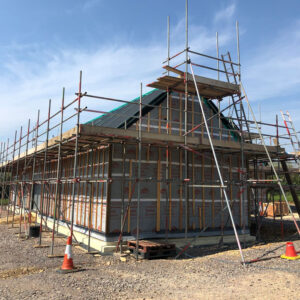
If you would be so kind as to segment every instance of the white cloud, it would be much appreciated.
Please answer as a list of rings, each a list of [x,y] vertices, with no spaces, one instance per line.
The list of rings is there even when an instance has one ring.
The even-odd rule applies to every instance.
[[[96,6],[103,1],[101,0],[85,0],[83,4],[83,10],[88,10]]]
[[[248,86],[251,90],[254,100],[259,100],[282,96],[285,97],[293,95],[295,92],[299,92],[300,76],[300,21],[293,25],[292,28],[284,28],[273,41],[268,42],[256,48],[251,57],[243,64],[244,78]]]
[[[66,13],[69,14],[76,14],[79,12],[87,12],[93,8],[97,6],[103,2],[103,0],[83,0],[79,2],[81,3],[73,3],[72,6],[71,6],[66,9]]]
[[[59,109],[62,87],[66,86],[66,102],[71,102],[78,87],[79,70],[83,70],[83,85],[82,90],[93,94],[124,99],[131,99],[139,95],[139,83],[144,82],[144,92],[148,91],[145,85],[160,76],[162,72],[161,63],[166,58],[166,50],[164,43],[152,42],[147,44],[133,45],[115,42],[114,46],[105,44],[92,50],[61,49],[60,47],[50,50],[42,45],[13,45],[4,47],[7,54],[0,70],[1,115],[0,122],[0,141],[6,141],[8,135],[12,140],[15,131],[22,123],[26,128],[28,117],[35,122],[38,108],[42,111],[41,119],[45,119],[47,111],[48,99],[53,98],[53,112]],[[279,114],[280,109],[289,110],[295,120],[296,128],[300,128],[300,106],[297,105],[300,76],[300,23],[296,23],[292,29],[286,28],[279,34],[277,38],[267,44],[256,47],[251,56],[247,55],[247,60],[242,62],[242,78],[251,102],[281,97],[283,101],[272,102],[264,101],[262,106],[263,118],[268,122],[274,122],[275,114]],[[226,49],[231,45],[235,45],[235,29],[232,20],[236,7],[233,3],[222,11],[217,12],[214,19],[216,23],[211,28],[190,24],[189,32],[189,43],[193,50],[215,55],[215,29],[222,29],[219,40],[222,48]],[[185,48],[184,31],[185,22],[181,20],[171,31],[171,55]],[[106,111],[120,104],[90,99],[84,100],[83,105],[93,109]],[[98,114],[82,114],[84,121],[94,118]],[[285,99],[294,100],[289,104]],[[72,107],[71,113],[75,112]],[[57,134],[57,130],[52,134]]]
[[[214,22],[221,22],[225,21],[232,20],[232,19],[234,15],[236,10],[236,6],[235,3],[232,3],[232,4],[228,6],[223,9],[219,10],[215,15],[214,18]]]
[[[96,94],[124,98],[132,98],[139,94],[139,83],[141,80],[146,83],[150,82],[158,71],[160,65],[162,49],[155,47],[136,48],[127,46],[121,48],[109,47],[105,49],[99,49],[93,53],[80,51],[76,52],[69,50],[65,50],[52,56],[48,63],[36,66],[34,62],[21,62],[13,59],[6,63],[5,67],[7,71],[0,80],[6,84],[1,86],[0,91],[1,91],[3,102],[0,134],[5,136],[8,131],[12,132],[12,128],[19,127],[20,123],[26,123],[26,119],[29,117],[36,119],[36,112],[38,108],[42,109],[44,119],[47,108],[49,98],[53,98],[53,109],[58,111],[61,91],[60,87],[65,86],[67,90],[68,101],[74,98],[74,94],[77,90],[78,84],[79,70],[83,70],[83,91],[87,91],[92,94]],[[95,107],[102,110],[106,110],[110,108],[109,103],[97,100],[90,100],[88,106]],[[6,77],[9,72],[9,79]]]
[[[276,114],[279,114],[279,121],[282,125],[282,120],[280,114],[280,109],[285,110],[289,110],[295,123],[295,127],[299,130],[300,126],[300,53],[300,21],[289,28],[285,28],[278,34],[276,38],[261,45],[256,47],[251,56],[244,62],[242,60],[242,79],[251,102],[254,107],[261,103],[263,118],[268,122],[274,123]]]
[[[140,45],[130,45],[117,42],[113,45],[103,44],[91,50],[81,50],[54,48],[50,50],[42,45],[20,45],[12,45],[5,63],[0,71],[0,79],[1,83],[0,90],[2,102],[0,125],[0,140],[5,140],[7,136],[12,137],[16,128],[22,124],[26,127],[27,119],[36,120],[37,110],[41,108],[41,120],[46,118],[48,99],[52,99],[52,111],[56,111],[60,108],[61,88],[66,86],[66,102],[71,102],[78,87],[79,70],[83,70],[83,83],[82,90],[93,94],[124,99],[131,99],[139,95],[139,85],[141,81],[145,85],[153,81],[162,74],[161,63],[166,58],[166,49],[163,43],[154,42]],[[208,28],[191,24],[189,33],[190,44],[194,50],[215,55],[215,28]],[[172,30],[172,37],[171,44],[172,54],[184,48],[184,21],[180,21]],[[120,104],[90,99],[82,105],[94,109],[107,111]],[[230,28],[226,28],[220,37],[221,45],[226,46],[234,36]],[[96,117],[96,114],[86,115],[85,120]],[[144,87],[145,92],[150,90]],[[21,51],[23,55],[17,55]]]
[[[28,117],[35,123],[38,108],[41,108],[41,120],[46,118],[48,99],[52,98],[52,111],[58,111],[60,104],[62,87],[66,86],[66,103],[71,102],[78,87],[79,70],[83,70],[83,85],[82,90],[93,94],[124,99],[131,99],[139,95],[139,85],[142,80],[144,84],[144,91],[148,91],[145,85],[155,80],[162,72],[161,63],[166,57],[165,42],[153,42],[148,44],[132,45],[121,42],[110,45],[102,41],[102,45],[90,50],[61,49],[60,47],[48,49],[47,45],[31,44],[12,44],[1,48],[0,85],[1,100],[0,141],[6,141],[8,136],[12,142],[15,129],[19,129],[23,123],[23,133],[26,129]],[[296,129],[300,129],[300,101],[299,97],[300,77],[300,21],[289,28],[285,28],[272,40],[260,45],[256,45],[242,53],[242,79],[255,112],[258,118],[257,104],[261,103],[262,117],[265,122],[275,122],[275,115],[279,114],[279,121],[281,125],[280,109],[289,110],[296,125]],[[189,44],[193,50],[215,55],[215,32],[220,30],[219,42],[223,54],[230,46],[235,49],[235,29],[234,18],[236,11],[236,5],[234,1],[232,4],[216,12],[211,27],[198,26],[193,23],[189,25]],[[171,55],[185,48],[185,20],[183,19],[171,28]],[[83,106],[93,109],[106,111],[119,104],[99,100],[87,99],[83,101]],[[87,11],[103,0],[87,0],[80,3],[80,8]],[[83,122],[93,118],[98,114],[82,114]],[[265,132],[276,133],[274,128],[264,129]],[[246,29],[241,27],[240,31],[241,37]],[[118,41],[118,37],[112,37],[113,41]],[[72,107],[68,113],[75,113]],[[58,135],[57,128],[52,134]],[[77,7],[72,11],[78,11]],[[179,61],[175,59],[174,64]]]

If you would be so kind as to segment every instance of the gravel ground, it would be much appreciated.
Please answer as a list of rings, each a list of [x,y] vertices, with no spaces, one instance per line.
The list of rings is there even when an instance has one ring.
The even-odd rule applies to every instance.
[[[188,254],[197,257],[185,259],[144,260],[136,262],[133,258],[129,257],[127,262],[121,262],[118,255],[104,256],[95,256],[84,253],[79,247],[73,247],[73,253],[74,265],[85,269],[76,273],[62,275],[55,272],[62,265],[62,258],[48,258],[49,248],[32,248],[37,243],[37,239],[21,240],[17,236],[18,228],[8,229],[12,226],[0,225],[0,299],[145,299],[280,299],[284,297],[292,299],[300,299],[300,260],[294,261],[287,261],[277,257],[285,251],[285,242],[253,246],[243,250],[246,260],[252,259],[262,256],[269,259],[249,265],[245,268],[241,265],[239,253],[235,248],[223,247],[222,252],[216,252],[216,247],[204,248],[191,248]],[[66,239],[56,238],[57,243],[55,249],[56,254],[64,254]],[[44,233],[43,244],[50,244],[50,233]],[[296,249],[300,251],[300,240],[294,241]]]

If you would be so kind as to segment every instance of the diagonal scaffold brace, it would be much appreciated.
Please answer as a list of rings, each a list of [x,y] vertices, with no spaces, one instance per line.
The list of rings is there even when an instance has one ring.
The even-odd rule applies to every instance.
[[[245,266],[245,261],[242,249],[237,230],[235,224],[230,205],[224,182],[220,169],[218,161],[212,140],[206,117],[198,87],[195,77],[193,68],[191,62],[190,58],[189,57],[188,62],[190,66],[192,77],[195,87],[200,107],[203,118],[205,125],[206,130],[209,141],[210,146],[216,166],[219,178],[222,188],[221,187],[224,196],[231,221],[235,236],[238,247],[243,265]]]

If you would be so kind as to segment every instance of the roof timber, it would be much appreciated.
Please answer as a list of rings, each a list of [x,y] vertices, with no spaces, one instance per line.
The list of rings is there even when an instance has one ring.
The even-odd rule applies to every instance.
[[[138,131],[131,129],[125,129],[95,126],[81,124],[79,128],[79,150],[84,150],[88,147],[96,146],[111,143],[115,143],[124,142],[136,145],[138,137]],[[160,145],[179,146],[184,144],[184,136],[166,134],[142,131],[142,143]],[[231,153],[236,152],[240,152],[241,147],[239,142],[223,140],[212,139],[215,148],[219,151]],[[74,154],[74,138],[76,135],[76,126],[63,134],[62,139],[62,148],[68,156]],[[209,140],[207,138],[195,137],[187,137],[187,146],[197,150],[209,150],[210,148]],[[257,155],[264,155],[265,151],[262,145],[243,143],[244,151],[248,156]],[[48,155],[55,155],[57,152],[56,145],[59,145],[59,137],[54,137],[48,141]],[[44,142],[37,147],[37,151],[33,148],[27,151],[27,157],[31,157],[35,154],[38,155],[44,151],[46,147],[46,143]],[[271,155],[277,154],[277,146],[267,146],[268,149]],[[15,160],[22,160],[26,157],[24,152],[19,157],[15,156]],[[1,166],[1,167],[6,165],[5,161]]]
[[[96,127],[87,125],[80,125],[80,132],[82,136],[91,136],[100,138],[106,137],[110,137],[115,139],[124,140],[136,140],[138,137],[138,131],[130,129],[126,130],[117,128],[100,127]],[[142,141],[145,143],[153,143],[157,142],[174,145],[179,145],[184,144],[184,136],[163,134],[164,133],[158,133],[142,131]],[[220,149],[233,151],[235,150],[240,151],[241,147],[239,142],[229,141],[225,140],[213,139],[214,146]],[[208,138],[192,137],[188,137],[187,142],[188,146],[199,149],[206,149],[210,148],[210,146]],[[262,145],[244,143],[244,152],[254,152],[257,154],[263,154],[265,153],[264,149]],[[267,146],[270,153],[277,153],[278,150],[276,146]]]

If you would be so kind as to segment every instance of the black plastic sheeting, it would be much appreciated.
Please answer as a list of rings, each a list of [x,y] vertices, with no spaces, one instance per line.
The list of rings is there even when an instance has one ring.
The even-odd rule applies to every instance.
[[[112,113],[104,115],[87,123],[89,125],[108,127],[115,128],[125,128],[125,122],[127,127],[128,127],[137,121],[137,117],[139,116],[139,104],[134,105],[130,104],[125,104],[112,111]],[[154,90],[142,96],[142,104],[149,105],[159,105],[165,98],[166,92],[161,90]],[[147,114],[153,107],[142,106],[142,115]],[[139,97],[130,102],[135,103],[139,103]]]

